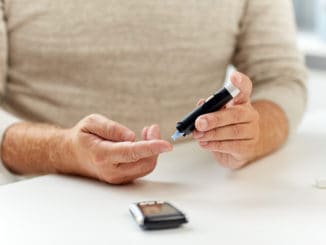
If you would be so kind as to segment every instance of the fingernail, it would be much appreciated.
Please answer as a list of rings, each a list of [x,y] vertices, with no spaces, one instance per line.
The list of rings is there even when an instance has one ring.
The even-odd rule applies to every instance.
[[[198,143],[202,146],[204,146],[208,145],[208,142],[207,141],[202,141]]]
[[[200,118],[198,124],[199,122],[199,127],[201,130],[205,130],[208,126],[208,123],[206,119],[202,118]]]
[[[158,125],[154,124],[153,126],[152,124],[151,131],[151,138],[154,139],[160,138],[159,127]]]
[[[152,131],[152,126],[148,128],[146,136],[147,139],[150,140],[154,139]]]
[[[235,77],[237,82],[240,83],[241,83],[242,79],[242,77],[240,73],[239,72],[235,72]]]
[[[194,138],[198,139],[204,136],[204,133],[202,132],[195,132],[193,135]]]

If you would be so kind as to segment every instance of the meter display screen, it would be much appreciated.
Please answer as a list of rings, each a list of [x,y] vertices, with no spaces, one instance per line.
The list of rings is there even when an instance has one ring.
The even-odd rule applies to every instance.
[[[174,215],[179,213],[177,209],[166,203],[154,203],[156,204],[144,205],[140,205],[140,209],[141,209],[145,216],[168,215]]]

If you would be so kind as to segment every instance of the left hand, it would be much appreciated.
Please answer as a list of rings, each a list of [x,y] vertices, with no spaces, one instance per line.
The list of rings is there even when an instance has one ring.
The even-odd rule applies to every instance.
[[[212,152],[217,161],[224,166],[233,169],[240,168],[257,157],[256,148],[259,138],[260,133],[259,120],[259,114],[251,104],[250,97],[252,90],[252,82],[247,76],[239,72],[234,72],[231,77],[231,82],[240,89],[240,94],[227,104],[226,107],[218,111],[200,116],[195,123],[196,129],[193,133],[193,136],[198,142],[201,147]],[[201,104],[205,100],[201,100],[197,103]]]

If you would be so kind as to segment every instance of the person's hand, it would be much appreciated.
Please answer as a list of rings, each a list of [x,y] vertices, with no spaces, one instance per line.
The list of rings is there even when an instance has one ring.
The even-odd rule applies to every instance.
[[[193,132],[193,136],[198,142],[201,147],[212,152],[217,161],[224,166],[233,169],[239,168],[256,158],[256,146],[258,142],[260,134],[259,119],[259,114],[251,104],[250,97],[252,90],[252,83],[250,79],[242,73],[234,72],[231,77],[231,82],[240,89],[240,94],[229,103],[222,109],[218,111],[200,116],[195,122],[196,130]],[[202,104],[204,100],[203,99],[198,102],[198,104]]]
[[[130,182],[135,179],[146,175],[153,171],[156,165],[157,158],[160,153],[167,152],[172,150],[172,145],[166,141],[160,140],[160,134],[158,126],[154,125],[144,128],[142,132],[142,141],[135,142],[135,132],[118,123],[110,120],[100,115],[95,114],[82,119],[78,124],[67,132],[67,137],[68,147],[70,154],[71,161],[75,164],[72,172],[78,174],[95,178],[113,184],[121,184]]]

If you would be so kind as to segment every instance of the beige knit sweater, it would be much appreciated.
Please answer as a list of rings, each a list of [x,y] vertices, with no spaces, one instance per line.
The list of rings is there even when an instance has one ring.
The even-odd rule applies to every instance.
[[[100,113],[139,132],[142,127],[156,122],[161,126],[163,138],[168,139],[175,129],[175,123],[193,107],[199,98],[206,97],[222,85],[227,66],[232,63],[237,69],[251,77],[254,83],[253,100],[268,99],[280,105],[287,114],[292,130],[296,127],[303,113],[306,98],[305,83],[305,72],[301,58],[296,47],[294,22],[290,0],[185,0],[181,1],[171,0],[158,1],[148,0],[69,0],[0,0],[0,86],[1,108],[21,119],[52,123],[68,127],[73,125],[83,117],[92,113]],[[2,123],[0,133],[10,125]]]

